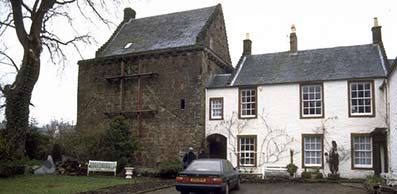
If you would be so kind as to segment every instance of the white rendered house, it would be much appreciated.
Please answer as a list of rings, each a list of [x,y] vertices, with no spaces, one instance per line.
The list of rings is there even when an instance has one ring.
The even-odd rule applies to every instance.
[[[390,170],[389,177],[388,175],[390,182],[388,183],[396,185],[397,183],[397,57],[394,61],[393,65],[391,66],[391,70],[388,79],[388,92],[389,90],[388,97],[389,101],[388,105],[389,105],[388,111],[389,117],[389,133],[388,137],[389,147],[389,158]]]
[[[305,169],[318,168],[326,176],[329,172],[327,157],[332,141],[337,142],[339,155],[339,172],[341,177],[352,178],[364,178],[368,175],[387,173],[389,169],[389,162],[394,162],[393,166],[397,171],[397,157],[392,161],[388,161],[389,149],[397,153],[397,149],[389,148],[387,141],[388,118],[387,113],[388,89],[385,85],[390,67],[381,41],[381,27],[376,24],[372,29],[373,40],[371,44],[309,50],[297,50],[297,38],[294,25],[290,34],[291,44],[291,51],[256,55],[251,55],[251,41],[247,38],[244,42],[243,54],[233,74],[215,75],[206,91],[206,139],[208,144],[210,157],[227,158],[243,172],[260,174],[264,165],[287,165],[290,161],[290,150],[293,150],[294,164],[298,166],[298,175]]]

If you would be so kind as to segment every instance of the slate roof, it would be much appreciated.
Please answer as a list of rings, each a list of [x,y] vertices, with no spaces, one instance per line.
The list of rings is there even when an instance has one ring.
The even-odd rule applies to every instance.
[[[397,67],[397,56],[396,59],[390,61],[392,62],[388,62],[390,63],[390,70],[389,74],[390,76]]]
[[[218,88],[227,86],[230,82],[230,81],[232,74],[216,74],[210,81],[207,86],[208,87],[214,88]]]
[[[149,51],[196,45],[197,41],[196,40],[199,34],[205,27],[207,22],[216,9],[217,6],[209,7],[187,11],[149,17],[144,18],[132,19],[127,22],[122,23],[110,39],[97,53],[97,57],[103,57]],[[127,43],[133,43],[129,48],[124,48]]]
[[[246,56],[246,60],[242,60],[241,70],[236,69],[236,78],[231,78],[231,85],[224,85],[224,87],[233,86],[258,85],[266,84],[287,83],[313,81],[319,81],[338,80],[360,78],[365,78],[386,77],[388,73],[383,63],[380,48],[377,44],[368,44],[366,45],[351,46],[299,51],[296,53],[285,52]],[[212,81],[208,87],[220,87],[218,81]]]

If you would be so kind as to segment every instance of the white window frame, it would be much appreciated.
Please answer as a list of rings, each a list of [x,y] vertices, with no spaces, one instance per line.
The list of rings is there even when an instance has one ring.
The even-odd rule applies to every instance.
[[[302,147],[303,155],[303,166],[306,167],[322,167],[323,163],[323,138],[321,134],[320,135],[314,134],[303,134],[303,139],[302,137],[303,145],[302,143],[303,149]],[[307,155],[306,151],[307,152],[319,152],[320,160],[319,159],[320,163],[318,164],[310,163],[306,163]],[[320,144],[320,148],[318,149],[307,149],[306,146],[307,148],[306,138],[318,138],[319,140],[319,142],[318,143],[314,142],[317,144],[319,143]],[[309,158],[319,158],[317,157],[310,157],[309,155]],[[309,142],[309,144],[311,143],[313,142]]]
[[[256,136],[248,135],[247,136],[243,135],[242,136],[238,136],[238,163],[240,167],[255,167],[256,165],[256,160],[257,138]],[[246,143],[248,142],[243,142],[243,140],[251,140],[254,142]],[[246,161],[243,165],[240,161],[244,160]],[[244,148],[251,148],[252,145],[253,149],[252,150],[248,149],[248,150]],[[248,163],[247,161],[253,160],[253,163]]]
[[[354,168],[369,168],[369,169],[373,168],[373,152],[372,137],[368,134],[353,134],[352,137],[352,163]],[[356,152],[369,152],[370,154],[370,164],[357,164],[356,161]],[[360,143],[367,144],[369,145],[370,149],[355,149],[355,145]],[[356,138],[369,138],[369,142],[358,142],[357,143]],[[366,157],[358,157],[364,159],[369,159]]]
[[[318,117],[323,117],[324,108],[323,101],[323,85],[321,84],[303,84],[299,87],[301,87],[301,97],[300,95],[301,101],[301,115],[303,118]],[[311,114],[309,110],[314,109],[314,114]],[[318,115],[316,112],[318,108],[320,108],[320,112]],[[320,91],[315,91],[316,87],[319,87]],[[307,95],[307,99],[303,99],[305,95]],[[306,109],[308,110],[308,113],[304,114]],[[305,105],[306,101],[308,105],[306,108]],[[320,104],[320,106],[317,106],[318,101]],[[320,98],[316,99],[318,95]],[[305,91],[305,88],[307,88],[307,91]],[[313,99],[310,98],[313,97]]]
[[[222,120],[223,118],[223,98],[219,97],[215,97],[217,98],[211,98],[209,99],[210,107],[210,120]],[[220,115],[214,115],[216,111],[219,111]],[[214,102],[219,102],[219,104],[215,104]]]
[[[243,88],[239,89],[239,102],[240,114],[239,114],[241,118],[255,118],[257,115],[257,110],[258,96],[257,89],[255,88]],[[250,91],[250,95],[243,95],[244,91],[245,93],[246,91]],[[250,105],[250,109],[246,107]],[[256,94],[252,95],[252,93],[253,92]],[[252,101],[252,99],[253,98],[256,100]],[[246,112],[246,114],[242,114],[244,113],[245,110]],[[250,112],[250,114],[247,113]],[[251,113],[254,112],[254,114]]]
[[[353,116],[370,116],[374,115],[374,105],[373,82],[371,81],[351,81],[353,82],[349,82],[349,95],[350,99],[349,101],[350,111],[350,115]],[[364,108],[364,112],[357,112],[353,112],[355,109],[356,106],[358,110],[359,111],[360,106]],[[354,91],[356,92],[356,96],[354,98],[353,95],[353,85],[356,85],[356,89]],[[366,112],[365,107],[369,107],[371,111],[370,112]],[[363,89],[361,90],[358,89],[358,85],[363,85]],[[366,92],[369,92],[369,98],[368,96],[364,96]],[[370,85],[369,89],[365,87],[368,83]],[[363,93],[363,97],[359,97],[359,93]],[[353,101],[356,101],[357,105],[353,105]],[[362,99],[363,104],[359,104],[360,99],[361,101]],[[366,103],[366,100],[370,100],[369,104]]]

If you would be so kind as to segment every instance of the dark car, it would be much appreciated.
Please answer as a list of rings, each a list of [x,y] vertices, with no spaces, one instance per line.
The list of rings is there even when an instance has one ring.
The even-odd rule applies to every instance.
[[[199,159],[193,161],[184,171],[180,172],[176,178],[176,190],[180,191],[183,194],[188,194],[191,192],[199,192],[228,194],[230,189],[239,189],[240,185],[240,179],[238,171],[236,170],[228,160],[220,159]]]

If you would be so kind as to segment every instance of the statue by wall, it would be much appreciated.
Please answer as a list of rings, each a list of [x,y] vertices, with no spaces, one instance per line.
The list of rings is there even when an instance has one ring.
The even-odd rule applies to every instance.
[[[335,141],[332,141],[332,147],[329,154],[328,161],[330,171],[332,176],[338,176],[339,166],[339,156],[337,148],[337,145]]]

